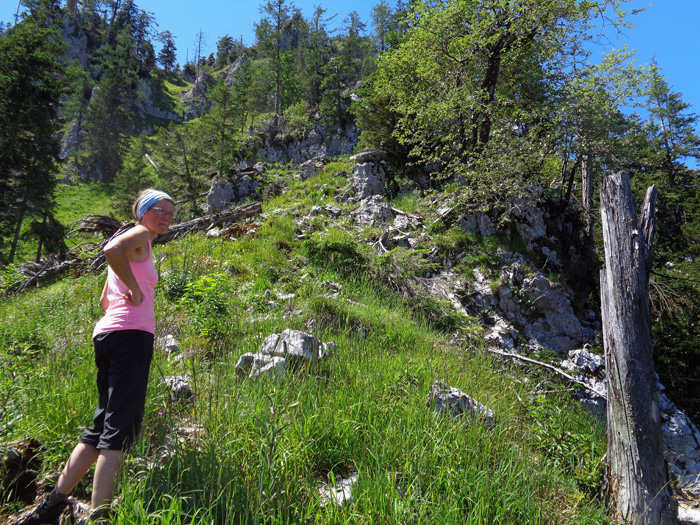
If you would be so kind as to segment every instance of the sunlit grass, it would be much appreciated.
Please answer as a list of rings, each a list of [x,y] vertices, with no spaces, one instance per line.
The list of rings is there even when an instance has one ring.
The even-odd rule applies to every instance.
[[[232,239],[191,234],[153,250],[160,277],[156,298],[157,336],[173,334],[182,346],[178,357],[156,351],[151,371],[142,438],[127,457],[124,475],[120,480],[116,524],[179,523],[455,523],[606,523],[602,504],[592,499],[590,490],[605,435],[566,394],[544,401],[534,398],[522,371],[487,355],[467,319],[449,332],[439,331],[404,295],[377,280],[369,263],[374,255],[345,215],[333,224],[321,218],[315,224],[306,218],[314,205],[335,204],[334,195],[346,186],[340,163],[329,163],[322,173],[305,181],[284,180],[290,190],[265,202],[264,211],[280,210],[251,220],[256,231]],[[101,314],[97,302],[105,274],[73,277],[0,301],[0,442],[36,437],[43,445],[41,476],[54,477],[91,416],[95,398],[90,331]],[[265,337],[288,328],[303,330],[337,346],[337,352],[325,361],[289,371],[283,380],[237,378],[235,364],[242,353],[258,351]],[[495,411],[494,429],[467,418],[457,420],[437,416],[426,402],[430,387],[436,379],[461,389]],[[480,239],[445,230],[438,240],[439,250],[468,250],[475,263],[495,248]],[[318,489],[350,475],[358,476],[351,504],[324,505]],[[193,397],[174,401],[162,378],[172,375],[188,377]],[[421,213],[420,200],[400,200],[406,211]],[[327,280],[341,285],[337,295],[329,294]],[[90,490],[90,475],[77,491],[83,495]],[[8,512],[12,504],[2,500],[0,512]]]

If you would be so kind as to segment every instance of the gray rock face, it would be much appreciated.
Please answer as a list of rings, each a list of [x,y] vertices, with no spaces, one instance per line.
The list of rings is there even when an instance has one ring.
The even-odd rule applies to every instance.
[[[62,139],[60,157],[62,159],[68,158],[71,153],[72,149],[78,145],[78,134],[79,126],[76,120],[71,121],[69,130],[63,135]]]
[[[460,228],[464,231],[473,233],[484,236],[491,236],[496,234],[496,228],[490,218],[484,213],[471,213],[469,214],[465,214],[458,218],[457,223]]]
[[[237,58],[236,61],[223,71],[219,74],[223,79],[228,87],[232,86],[236,77],[244,66],[249,62],[248,58],[242,55]]]
[[[476,420],[481,420],[485,422],[489,428],[493,428],[494,424],[494,416],[493,411],[455,387],[450,387],[441,381],[435,381],[431,387],[426,404],[429,407],[434,407],[437,412],[443,414],[456,418],[465,415]]]
[[[211,105],[208,99],[208,84],[211,78],[207,73],[200,72],[194,83],[192,88],[184,92],[180,96],[180,100],[184,108],[184,117],[186,121],[201,116],[206,109]]]
[[[700,498],[700,431],[681,409],[676,406],[665,394],[663,385],[659,385],[659,402],[661,413],[662,436],[664,448],[664,454],[673,474],[681,489],[696,498]],[[585,349],[579,349],[569,352],[568,358],[562,362],[562,367],[571,370],[575,370],[579,372],[578,378],[590,388],[599,394],[597,401],[599,410],[605,415],[605,403],[604,399],[607,395],[605,361],[603,356],[592,354]]]
[[[139,80],[138,87],[140,95],[139,100],[141,101],[140,106],[141,113],[159,118],[175,121],[182,121],[182,118],[178,115],[170,111],[161,108],[155,105],[153,98],[151,85],[149,81]]]
[[[214,176],[207,198],[207,210],[209,214],[216,213],[231,207],[231,206],[242,202],[255,196],[255,192],[259,186],[259,182],[253,179],[248,175],[244,173],[238,175],[234,178],[232,183]]]
[[[542,209],[532,204],[526,203],[523,199],[515,197],[512,201],[513,206],[512,211],[513,216],[516,220],[516,228],[521,235],[524,241],[528,244],[528,248],[532,249],[534,240],[546,236],[547,231],[545,221],[545,216]],[[538,185],[532,188],[531,195],[534,199],[540,198],[544,192],[542,187]]]
[[[322,163],[312,160],[308,160],[299,166],[298,178],[303,181],[313,176],[322,170],[323,166]]]
[[[350,161],[355,164],[372,163],[379,163],[384,160],[385,160],[387,155],[385,151],[373,149],[369,149],[350,157]]]
[[[87,68],[88,64],[87,49],[87,34],[81,29],[82,17],[74,18],[66,13],[63,17],[63,25],[62,34],[69,46],[68,51],[66,56],[67,60],[76,59],[82,68]]]
[[[381,195],[375,195],[365,199],[360,204],[359,208],[353,212],[355,223],[362,226],[371,226],[384,223],[391,223],[394,219],[394,215],[390,207]]]
[[[232,185],[227,181],[214,176],[207,198],[207,210],[209,214],[216,213],[225,209],[230,206],[235,199],[235,192]]]
[[[382,167],[379,163],[371,162],[365,162],[363,163],[356,163],[353,168],[351,190],[355,195],[356,198],[362,200],[376,195],[380,195],[384,193],[386,182],[386,175]]]
[[[269,162],[293,162],[299,165],[310,159],[319,159],[351,154],[358,141],[359,133],[356,127],[349,126],[342,130],[334,129],[327,129],[319,122],[312,129],[307,137],[298,142],[287,143],[271,142],[264,140],[256,145],[251,146],[252,154]]]
[[[550,281],[540,272],[524,278],[522,282],[521,291],[526,300],[540,317],[527,324],[523,333],[530,339],[534,339],[540,344],[554,349],[561,352],[565,352],[579,347],[582,343],[583,330],[580,322],[574,313],[569,294],[558,288],[558,284]]]

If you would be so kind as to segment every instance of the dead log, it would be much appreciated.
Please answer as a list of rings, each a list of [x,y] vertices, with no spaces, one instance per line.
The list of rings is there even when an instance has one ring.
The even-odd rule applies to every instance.
[[[647,524],[676,523],[677,506],[671,495],[663,451],[657,374],[654,369],[649,308],[648,278],[651,265],[654,224],[654,206],[657,192],[653,185],[647,192],[641,222],[637,220],[628,173],[618,173],[604,178],[601,193],[601,212],[606,264],[600,275],[603,330],[608,389],[607,418],[608,451],[607,456],[608,500],[616,518],[626,523]]]

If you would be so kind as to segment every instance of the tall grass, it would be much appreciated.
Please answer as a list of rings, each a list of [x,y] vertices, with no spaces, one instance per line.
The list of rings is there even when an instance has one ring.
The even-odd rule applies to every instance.
[[[161,276],[157,292],[157,335],[174,334],[181,342],[181,359],[156,351],[151,374],[142,438],[129,454],[119,483],[116,524],[450,523],[606,523],[602,505],[592,496],[596,464],[602,452],[603,434],[566,394],[546,403],[533,397],[523,371],[492,359],[465,330],[448,333],[437,330],[396,291],[379,285],[364,262],[372,254],[346,234],[324,228],[298,241],[299,221],[292,216],[257,218],[257,232],[232,240],[192,235],[153,250]],[[90,331],[100,313],[97,304],[103,276],[79,276],[0,302],[0,409],[3,415],[0,442],[35,437],[44,444],[42,476],[55,476],[83,427],[89,423],[95,396]],[[323,341],[337,342],[337,352],[326,361],[289,370],[284,379],[238,379],[234,367],[240,354],[257,351],[265,337],[287,328],[311,331]],[[440,417],[425,403],[431,384],[438,379],[460,388],[494,410],[497,419],[493,430],[473,420]],[[351,501],[341,506],[325,503],[318,490],[351,475],[358,476]],[[174,399],[162,380],[164,376],[188,374],[194,395],[187,399]],[[293,188],[318,198],[318,183],[330,176],[325,173]],[[342,285],[339,296],[330,296],[322,284],[331,279]],[[323,258],[329,251],[354,262],[351,267]],[[296,202],[299,214],[307,213],[314,200]],[[79,495],[90,491],[89,476],[78,490]],[[7,498],[0,506],[6,513],[15,505]],[[272,206],[279,208],[287,197],[279,196]]]

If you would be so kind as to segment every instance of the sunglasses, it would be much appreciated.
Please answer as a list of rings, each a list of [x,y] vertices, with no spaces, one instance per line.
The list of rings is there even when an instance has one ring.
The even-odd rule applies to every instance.
[[[174,217],[174,213],[166,210],[160,207],[154,206],[153,206],[149,209],[158,211],[158,213],[162,215],[171,219]]]

